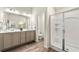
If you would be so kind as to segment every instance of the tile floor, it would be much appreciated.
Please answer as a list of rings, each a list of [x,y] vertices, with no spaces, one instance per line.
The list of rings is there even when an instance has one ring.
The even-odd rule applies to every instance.
[[[51,49],[44,48],[44,41],[39,41],[41,42],[36,42],[38,43],[34,42],[30,43],[16,48],[6,51],[7,52],[55,52],[55,50]]]

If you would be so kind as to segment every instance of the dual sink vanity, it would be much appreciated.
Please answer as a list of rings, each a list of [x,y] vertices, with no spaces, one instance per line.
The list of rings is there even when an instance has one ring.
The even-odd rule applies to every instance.
[[[0,51],[2,51],[13,47],[21,45],[27,43],[34,41],[35,41],[36,37],[36,31],[34,30],[24,30],[22,31],[12,31],[0,32]]]

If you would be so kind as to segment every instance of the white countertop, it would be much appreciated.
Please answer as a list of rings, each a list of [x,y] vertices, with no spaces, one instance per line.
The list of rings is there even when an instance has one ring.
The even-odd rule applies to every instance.
[[[16,30],[4,30],[0,31],[0,33],[7,33],[14,32],[18,32],[29,31],[34,31],[34,29],[23,29],[22,31],[18,29],[14,29]]]

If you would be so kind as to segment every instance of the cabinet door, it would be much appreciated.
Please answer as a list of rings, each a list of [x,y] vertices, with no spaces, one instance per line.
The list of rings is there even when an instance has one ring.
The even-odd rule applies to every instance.
[[[20,32],[14,32],[13,35],[13,40],[12,43],[13,41],[13,46],[19,45],[20,43]]]
[[[31,40],[31,33],[32,32],[28,31],[26,33],[26,42],[30,42]]]
[[[31,41],[34,41],[35,39],[35,31],[31,31]]]
[[[65,50],[72,51],[72,52],[75,51],[79,51],[79,9],[75,9],[77,10],[73,10],[64,14],[65,24],[65,42],[66,40],[65,44],[66,42],[65,46]]]
[[[25,32],[21,32],[20,36],[21,34],[21,44],[25,43],[26,42],[25,39]]]
[[[0,50],[4,49],[3,48],[3,33],[0,33]]]
[[[10,33],[4,33],[4,48],[8,48],[12,46],[12,34]]]

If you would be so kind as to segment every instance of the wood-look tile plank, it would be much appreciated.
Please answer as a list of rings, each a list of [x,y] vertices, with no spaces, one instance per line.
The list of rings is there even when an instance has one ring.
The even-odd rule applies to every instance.
[[[46,48],[44,48],[44,43],[45,42],[41,41],[37,43],[36,42],[24,45],[25,46],[18,47],[14,49],[7,51],[8,52],[53,52],[55,50],[50,49],[50,50]]]

